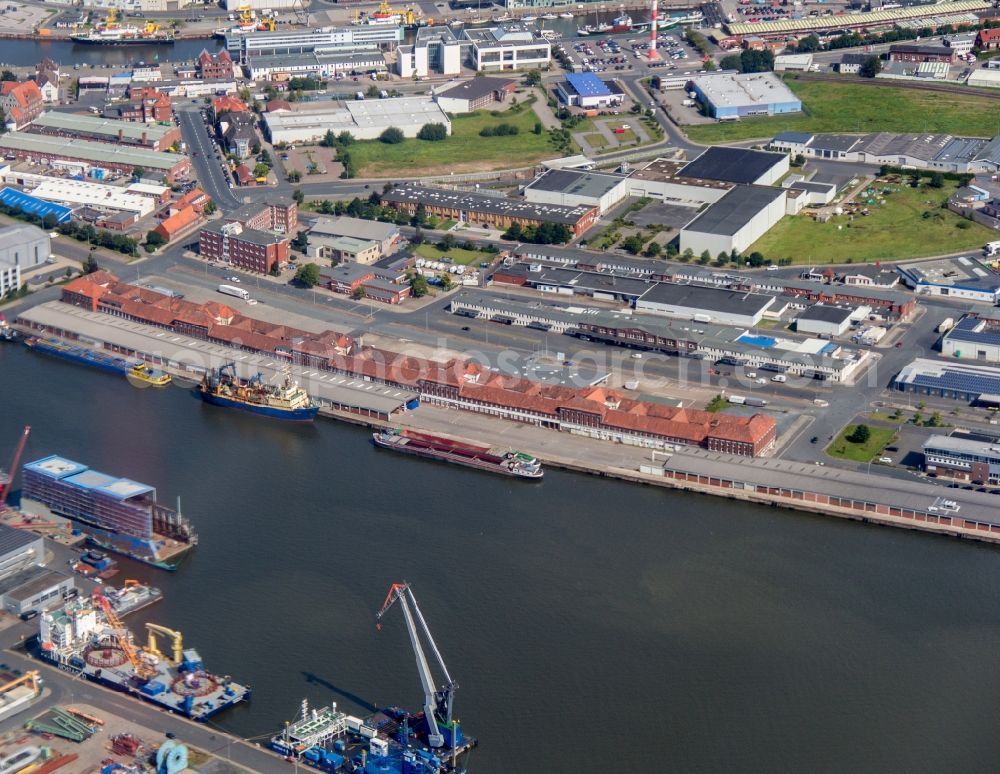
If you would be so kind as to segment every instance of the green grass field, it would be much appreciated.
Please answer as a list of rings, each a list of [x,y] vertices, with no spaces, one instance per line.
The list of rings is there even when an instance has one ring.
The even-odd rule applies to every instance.
[[[486,111],[452,117],[453,134],[446,140],[437,142],[409,139],[393,146],[376,141],[362,141],[354,143],[349,149],[358,171],[358,176],[387,176],[404,173],[438,174],[450,172],[472,172],[501,168],[527,166],[536,161],[560,155],[550,141],[548,133],[537,135],[532,131],[538,119],[533,110],[523,110],[516,113],[503,113],[499,116],[493,116]],[[483,137],[479,135],[480,129],[506,123],[519,127],[518,135],[498,137]]]
[[[848,425],[830,444],[826,450],[826,454],[831,457],[850,460],[863,463],[869,462],[873,457],[880,456],[883,449],[891,443],[895,436],[895,431],[891,428],[886,428],[870,426],[870,436],[868,441],[863,444],[854,443],[846,440],[846,436],[851,435],[857,425]]]
[[[604,149],[608,144],[607,140],[601,133],[596,132],[583,135],[583,139],[593,148],[598,149]]]
[[[997,117],[1000,103],[985,96],[952,95],[887,86],[868,86],[847,81],[840,83],[789,78],[785,81],[803,103],[803,112],[791,115],[744,119],[736,122],[686,127],[685,131],[693,141],[704,143],[724,143],[757,138],[770,138],[782,131],[867,133],[875,131],[949,133],[965,136],[993,137],[998,131]]]
[[[446,252],[439,250],[435,243],[423,243],[415,248],[414,252],[418,255],[429,260],[438,261],[449,259],[455,264],[468,265],[477,265],[482,261],[493,258],[485,252],[467,250],[463,248],[455,247]]]
[[[990,239],[991,231],[942,208],[941,204],[955,191],[957,184],[946,180],[944,188],[934,189],[922,184],[918,189],[910,188],[906,182],[892,187],[900,190],[886,196],[884,205],[869,205],[869,216],[855,216],[851,222],[847,215],[835,216],[824,224],[804,215],[786,217],[750,248],[773,260],[791,258],[794,263],[858,263],[951,253],[967,249],[979,248]],[[958,224],[968,224],[964,229]]]

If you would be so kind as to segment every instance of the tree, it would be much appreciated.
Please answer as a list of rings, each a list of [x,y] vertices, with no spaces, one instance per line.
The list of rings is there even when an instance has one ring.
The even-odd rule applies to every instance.
[[[707,265],[711,260],[711,256],[710,251],[707,249],[703,251],[699,257],[699,263],[702,265]]]
[[[308,235],[306,231],[302,229],[291,242],[291,246],[295,249],[301,252],[305,252],[308,246]]]
[[[156,247],[166,244],[167,240],[160,232],[153,230],[147,231],[146,240],[146,244]]]
[[[300,205],[305,201],[305,195],[300,188],[295,188],[293,191],[292,197],[295,202]]]
[[[17,75],[12,72],[8,70],[4,69],[0,74],[0,81],[5,82],[15,82],[18,80]]]
[[[253,170],[253,174],[255,178],[265,177],[270,173],[270,168],[267,164],[259,163],[255,165]]]
[[[800,39],[796,47],[798,52],[807,53],[815,52],[820,50],[821,46],[820,39],[814,34],[812,34]]]
[[[450,274],[446,272],[442,275],[439,278],[442,288],[447,291],[451,289],[454,285],[453,280]]]
[[[879,74],[882,70],[882,62],[880,58],[876,56],[870,56],[861,64],[859,71],[860,77],[873,78]]]
[[[295,169],[287,171],[287,178],[289,182],[294,183],[298,183],[301,179],[301,172]]]
[[[539,85],[542,79],[541,71],[535,69],[528,72],[525,77],[525,83],[529,86],[533,87]]]
[[[850,443],[861,444],[867,443],[871,436],[871,432],[868,426],[863,424],[859,424],[855,428],[846,438]]]
[[[632,235],[621,242],[621,247],[631,254],[636,255],[642,250],[645,241],[640,235]]]
[[[658,257],[662,251],[661,245],[655,241],[651,241],[643,252],[643,256],[650,258]]]
[[[720,67],[724,70],[735,70],[740,71],[742,66],[741,58],[739,54],[730,54],[720,59]]]
[[[46,231],[50,231],[56,228],[58,224],[58,220],[56,216],[52,213],[47,213],[44,217],[42,221],[42,226]]]
[[[446,139],[448,135],[447,128],[444,124],[438,123],[430,123],[422,126],[417,135],[417,139],[428,141],[442,141]]]
[[[746,73],[753,73],[773,71],[774,63],[774,55],[772,51],[768,50],[754,50],[746,49],[740,54],[741,64],[741,72]]]
[[[319,144],[323,147],[334,147],[337,142],[337,138],[335,133],[331,130],[327,130]]]
[[[403,142],[405,138],[403,132],[399,128],[391,126],[387,128],[380,134],[378,139],[385,144],[399,144]]]
[[[320,270],[318,265],[314,263],[308,263],[299,267],[295,276],[295,280],[306,287],[312,288],[320,282]]]
[[[272,266],[270,271],[270,275],[274,277],[280,277],[281,273],[281,268],[279,262],[275,261]]]
[[[217,206],[213,200],[209,200],[204,207],[203,211],[205,215],[210,215],[214,214],[217,210]]]
[[[140,166],[135,166],[132,173],[133,177],[137,180],[141,180],[145,173],[145,169]]]
[[[354,137],[349,131],[341,131],[337,136],[337,141],[340,145],[345,146],[352,144],[356,141]]]
[[[366,296],[366,292],[364,286],[357,286],[352,293],[352,298],[356,300],[363,300]]]
[[[929,184],[931,188],[939,189],[944,187],[944,178],[941,172],[934,172],[931,176]]]
[[[93,254],[91,252],[83,263],[83,274],[91,274],[97,272],[100,268]]]
[[[450,233],[446,233],[438,244],[438,249],[444,252],[448,252],[455,246],[456,240],[455,236]]]
[[[411,294],[417,298],[425,296],[429,291],[429,287],[426,278],[421,274],[414,274],[410,280]]]

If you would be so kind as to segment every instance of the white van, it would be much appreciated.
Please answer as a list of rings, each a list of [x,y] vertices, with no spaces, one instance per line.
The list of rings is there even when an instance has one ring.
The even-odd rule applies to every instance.
[[[782,374],[777,374],[771,378],[772,383],[773,382],[783,383],[787,381],[786,375]]]

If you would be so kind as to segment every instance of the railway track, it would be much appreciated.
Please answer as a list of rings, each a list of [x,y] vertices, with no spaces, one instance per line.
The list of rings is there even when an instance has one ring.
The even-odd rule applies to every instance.
[[[888,87],[933,92],[951,95],[974,96],[994,100],[1000,100],[1000,90],[992,90],[963,86],[954,86],[914,81],[869,79],[865,78],[849,78],[817,74],[798,74],[794,76],[794,80],[801,80],[846,83],[875,87]]]

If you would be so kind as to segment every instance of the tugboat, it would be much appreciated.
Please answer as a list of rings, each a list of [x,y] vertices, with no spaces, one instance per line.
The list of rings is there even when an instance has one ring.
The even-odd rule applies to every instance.
[[[2,313],[0,313],[0,342],[12,342],[16,341],[17,335],[16,331],[9,325]]]
[[[312,421],[318,412],[318,406],[314,406],[305,390],[292,380],[286,369],[282,383],[278,385],[266,384],[261,373],[245,380],[237,376],[235,362],[230,362],[207,372],[198,388],[199,395],[204,402],[214,405],[238,409],[274,418],[297,421]]]
[[[127,373],[127,377],[130,381],[157,386],[165,386],[171,382],[171,376],[165,372],[157,369],[148,368],[144,363],[139,363],[132,367]]]

